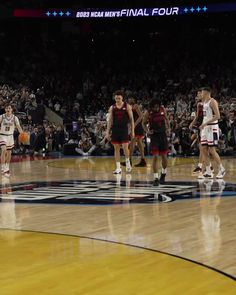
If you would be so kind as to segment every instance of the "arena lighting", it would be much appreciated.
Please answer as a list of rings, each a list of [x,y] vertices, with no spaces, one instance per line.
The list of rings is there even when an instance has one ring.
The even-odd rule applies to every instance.
[[[56,18],[78,18],[82,19],[87,18],[118,18],[141,17],[160,17],[162,16],[197,15],[209,13],[230,12],[236,11],[236,2],[231,3],[226,3],[206,5],[202,5],[176,6],[166,7],[144,8],[132,8],[126,9],[122,8],[116,9],[85,9],[81,10],[61,9],[34,10],[22,9],[15,9],[13,13],[14,17],[47,18],[53,19]]]

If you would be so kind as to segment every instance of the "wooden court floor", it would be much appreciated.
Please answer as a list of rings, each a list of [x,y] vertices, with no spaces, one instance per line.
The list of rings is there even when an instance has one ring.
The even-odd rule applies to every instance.
[[[123,172],[121,177],[115,177],[112,173],[114,162],[112,158],[69,158],[39,159],[19,158],[19,161],[11,164],[12,175],[9,180],[3,176],[1,180],[0,223],[0,251],[1,255],[0,274],[0,294],[150,294],[236,294],[236,159],[232,158],[222,159],[227,172],[224,181],[197,182],[196,177],[191,173],[198,160],[193,158],[174,158],[169,160],[167,184],[158,188],[152,188],[151,158],[146,168],[134,168],[130,176]],[[170,202],[166,199],[162,202],[156,197],[160,195],[174,197]],[[84,200],[75,204],[74,198]]]

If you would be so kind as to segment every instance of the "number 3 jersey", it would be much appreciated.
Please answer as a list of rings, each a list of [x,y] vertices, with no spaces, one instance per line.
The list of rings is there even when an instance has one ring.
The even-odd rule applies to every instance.
[[[13,135],[16,125],[19,125],[19,119],[14,115],[9,116],[11,117],[7,117],[6,114],[2,114],[4,115],[0,115],[0,125],[1,125],[0,129],[0,133],[1,135],[5,135],[10,136],[8,135]]]

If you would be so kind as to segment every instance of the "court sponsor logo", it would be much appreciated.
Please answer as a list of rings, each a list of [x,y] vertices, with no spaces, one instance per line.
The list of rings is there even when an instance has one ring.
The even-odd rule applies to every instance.
[[[168,182],[164,185],[157,187],[153,187],[151,182],[133,181],[126,179],[126,181],[78,181],[48,182],[34,182],[22,184],[16,184],[12,185],[9,183],[2,184],[0,198],[2,201],[7,200],[14,200],[18,202],[49,203],[72,204],[103,204],[136,203],[172,202],[178,200],[187,200],[195,198],[199,198],[229,196],[236,196],[236,184],[226,184],[223,180],[202,182]]]

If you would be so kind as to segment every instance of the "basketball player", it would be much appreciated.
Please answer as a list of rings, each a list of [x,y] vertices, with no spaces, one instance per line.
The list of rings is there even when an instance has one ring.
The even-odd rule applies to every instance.
[[[201,140],[203,160],[206,166],[206,171],[203,175],[199,175],[199,179],[204,178],[213,178],[213,174],[211,170],[210,163],[210,154],[217,164],[219,169],[218,173],[216,178],[221,179],[225,176],[225,170],[221,162],[221,160],[216,150],[216,146],[218,145],[219,135],[219,130],[218,121],[220,118],[220,114],[218,104],[215,99],[211,97],[211,92],[210,88],[206,87],[202,89],[201,94],[203,105],[203,122],[200,127],[201,133]]]
[[[9,177],[10,176],[9,165],[10,164],[12,148],[14,147],[14,139],[13,134],[16,126],[17,130],[18,129],[19,133],[22,133],[23,131],[20,125],[19,120],[13,113],[13,112],[12,108],[10,104],[5,105],[5,114],[1,115],[0,116],[0,135],[1,157],[1,163],[2,165],[1,170],[3,175],[7,177]]]
[[[160,184],[164,184],[167,171],[167,162],[168,146],[167,133],[170,133],[170,125],[165,108],[161,104],[161,102],[157,99],[153,99],[150,104],[150,108],[145,112],[143,120],[143,127],[146,133],[150,135],[151,141],[151,152],[153,156],[153,162],[152,164],[154,176],[154,180],[153,185],[158,186],[160,182]],[[159,181],[157,159],[157,155],[160,155],[162,160],[162,168],[160,177]]]
[[[135,137],[131,140],[129,148],[130,152],[130,162],[132,166],[132,159],[133,153],[136,143],[136,141],[140,152],[141,158],[139,163],[134,166],[137,167],[146,167],[147,165],[145,160],[143,140],[144,136],[144,131],[142,125],[143,114],[142,113],[139,106],[136,102],[136,99],[132,96],[131,95],[128,99],[128,103],[131,105],[134,119],[135,135]],[[121,163],[121,165],[125,165],[125,161],[124,163]]]
[[[112,131],[111,137],[111,141],[114,147],[115,153],[116,169],[112,174],[121,174],[120,155],[120,149],[121,144],[125,155],[126,161],[126,170],[129,174],[132,170],[130,162],[129,147],[128,149],[129,143],[129,128],[128,124],[130,123],[131,127],[131,139],[134,138],[134,123],[132,110],[131,106],[127,103],[123,101],[123,92],[119,90],[114,93],[115,104],[110,107],[109,112],[108,125],[106,135],[106,137],[109,141],[110,137],[110,131]]]
[[[199,129],[203,121],[203,104],[201,100],[201,90],[198,90],[196,98],[197,102],[197,111],[196,116],[192,122],[189,127],[191,131],[194,128]],[[200,132],[198,132],[199,150],[199,161],[198,166],[193,170],[193,174],[202,172],[203,161],[202,148],[200,140]]]

